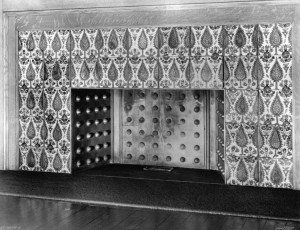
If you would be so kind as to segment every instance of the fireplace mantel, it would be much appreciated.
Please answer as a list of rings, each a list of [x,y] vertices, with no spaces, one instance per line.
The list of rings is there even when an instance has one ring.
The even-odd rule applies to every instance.
[[[2,6],[4,14],[3,28],[5,29],[3,33],[3,48],[1,57],[4,61],[3,76],[5,84],[2,85],[1,106],[2,110],[1,121],[4,128],[0,135],[1,139],[0,169],[18,169],[18,155],[17,144],[18,136],[17,129],[18,119],[17,92],[16,84],[17,80],[16,75],[16,31],[39,30],[92,28],[107,27],[113,28],[126,27],[186,25],[209,25],[240,24],[270,23],[293,22],[293,104],[294,121],[293,130],[294,141],[293,145],[294,159],[294,189],[300,189],[300,155],[296,153],[300,151],[300,142],[296,140],[300,133],[300,116],[295,114],[300,114],[300,104],[297,100],[300,86],[297,76],[299,71],[300,44],[296,42],[300,37],[300,8],[296,1],[241,1],[237,3],[230,1],[187,1],[145,1],[141,3],[137,1],[116,1],[112,3],[96,1],[92,4],[87,5],[78,1],[74,5],[74,1],[58,1],[46,2],[43,6],[32,0],[30,4],[23,5],[19,0],[13,1],[4,1]]]

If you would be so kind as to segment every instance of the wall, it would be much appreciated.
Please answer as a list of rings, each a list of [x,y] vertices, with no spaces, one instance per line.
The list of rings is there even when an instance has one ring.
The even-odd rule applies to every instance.
[[[68,15],[61,11],[56,12],[54,16],[49,10],[49,7],[59,9],[59,5],[42,5],[40,4],[28,5],[17,4],[25,8],[13,8],[11,4],[7,1],[4,5],[6,11],[23,10],[42,10],[42,7],[47,6],[48,8],[43,8],[44,12],[22,12],[18,13],[17,22],[17,29],[21,29],[56,28],[63,25],[69,28],[88,27],[98,25],[99,20],[103,21],[103,26],[125,26],[129,24],[133,26],[158,25],[162,24],[167,25],[173,24],[180,25],[188,25],[192,24],[197,25],[201,22],[201,24],[212,24],[225,22],[229,24],[236,23],[244,23],[279,22],[294,21],[296,30],[295,35],[299,36],[297,20],[293,17],[300,15],[298,13],[294,15],[295,6],[291,5],[281,5],[287,3],[295,3],[295,1],[245,1],[245,3],[232,3],[228,1],[215,4],[200,2],[175,2],[179,5],[165,6],[154,6],[130,7],[122,8],[125,3],[122,1],[115,3],[114,9],[105,8],[101,9],[85,10],[71,10]],[[67,8],[72,8],[73,2],[63,2]],[[5,15],[13,17],[17,14],[13,12]],[[295,153],[300,146],[295,142]],[[126,2],[127,5],[136,4],[135,2]],[[294,168],[295,173],[300,174],[298,169]],[[105,2],[103,6],[109,6],[109,3]],[[4,137],[8,130],[3,130]],[[8,152],[8,145],[3,152]],[[114,15],[118,10],[118,17]],[[294,67],[293,72],[298,72]],[[296,46],[296,57],[298,51]],[[295,133],[299,132],[297,127]],[[159,5],[162,2],[155,2]],[[297,155],[295,159],[300,159]],[[298,109],[297,103],[295,108]],[[295,186],[299,186],[297,182]],[[4,101],[5,97],[1,99]],[[295,165],[298,167],[299,163]]]

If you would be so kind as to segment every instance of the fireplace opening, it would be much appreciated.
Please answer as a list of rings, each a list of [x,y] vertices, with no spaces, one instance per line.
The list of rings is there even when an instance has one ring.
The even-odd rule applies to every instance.
[[[78,170],[99,167],[109,164],[137,165],[149,168],[153,167],[201,169],[219,170],[224,176],[224,90],[183,90],[149,89],[72,89],[71,94],[72,101],[71,106],[73,168]]]

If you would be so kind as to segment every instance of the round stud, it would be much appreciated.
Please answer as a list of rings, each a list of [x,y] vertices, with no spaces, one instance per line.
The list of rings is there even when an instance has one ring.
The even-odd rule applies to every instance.
[[[195,138],[199,138],[200,136],[201,135],[197,132],[195,132],[194,135]]]
[[[195,151],[197,151],[201,148],[200,147],[199,145],[195,145],[194,148]]]
[[[92,136],[92,134],[91,133],[87,133],[86,135],[86,139],[90,139]]]
[[[94,112],[97,113],[99,112],[99,108],[97,107],[95,107]]]
[[[194,163],[198,164],[200,162],[199,158],[195,158],[194,161]]]
[[[172,122],[172,119],[168,118],[167,120],[166,118],[166,123],[169,124],[173,123]]]
[[[79,102],[80,101],[80,97],[76,97],[76,102]]]
[[[99,120],[95,120],[94,123],[96,126],[100,124],[100,121]]]
[[[81,125],[81,123],[80,122],[76,122],[76,124],[75,124],[78,129]]]
[[[86,148],[86,152],[90,152],[92,149],[93,148],[89,146],[87,147]]]
[[[171,136],[172,134],[172,132],[171,131],[167,131],[166,134],[167,136]]]
[[[96,101],[99,99],[98,95],[95,95],[94,98],[95,102]]]
[[[186,96],[183,92],[181,95],[180,93],[180,99],[183,100],[187,97]]]
[[[158,118],[153,118],[153,123],[158,123],[159,119],[158,121]]]
[[[172,160],[173,159],[169,156],[167,156],[166,158],[166,162],[167,160],[168,162]]]
[[[158,105],[157,107],[156,105],[152,107],[153,112],[154,111],[157,111],[158,109]]]
[[[77,135],[76,138],[77,141],[80,141],[82,139],[81,135]]]
[[[180,124],[185,124],[185,119],[180,119]]]
[[[181,157],[180,160],[180,162],[185,162],[185,157]]]
[[[195,93],[194,95],[194,99],[198,100],[200,97],[198,93]]]
[[[101,136],[101,132],[96,132],[95,135],[95,137],[97,137]]]
[[[86,121],[86,126],[90,126],[91,125],[91,121]]]
[[[127,111],[130,111],[132,108],[133,107],[129,104],[128,103],[125,107],[126,112]]]
[[[139,145],[140,148],[144,148],[145,147],[145,143],[144,142],[140,142]]]
[[[144,105],[140,105],[139,107],[140,111],[141,111],[145,110],[145,106]]]
[[[76,109],[76,113],[78,116],[81,112],[79,109]]]
[[[154,130],[152,133],[153,136],[157,136],[158,135],[158,131]]]
[[[88,96],[86,96],[86,101],[90,101],[90,97]]]
[[[81,149],[79,148],[76,149],[76,154],[80,154],[81,153]]]
[[[169,100],[172,98],[172,94],[170,93],[166,93],[165,97],[168,101]]]
[[[145,160],[145,156],[144,155],[140,155],[139,158],[139,160]]]
[[[108,155],[104,155],[103,160],[106,161],[110,158],[109,157]]]
[[[108,119],[103,119],[103,122],[102,120],[103,124],[107,124],[108,123]]]
[[[139,133],[140,135],[144,135],[145,133],[145,131],[144,130],[140,130]]]
[[[144,98],[145,97],[145,93],[141,91],[140,91],[138,95],[139,95],[140,98]]]
[[[91,163],[91,159],[87,159],[86,162],[87,165],[90,165]]]
[[[180,136],[183,137],[187,136],[186,135],[185,132],[180,132]]]
[[[194,109],[194,112],[198,113],[200,111],[200,107],[198,106],[197,105]]]
[[[100,158],[98,157],[96,157],[95,160],[96,163],[99,163],[100,162]]]
[[[127,135],[130,135],[132,132],[129,128],[126,132]]]
[[[157,161],[158,160],[158,156],[156,155],[153,156],[153,161]]]
[[[168,150],[169,149],[173,148],[172,147],[172,146],[169,142],[167,145]]]
[[[103,94],[102,99],[105,100],[108,98],[106,94]]]
[[[108,108],[107,107],[103,107],[102,110],[103,112],[107,112],[108,110]]]
[[[183,112],[185,111],[185,107],[182,105],[180,105],[180,111]]]
[[[103,142],[103,148],[108,148],[109,146],[109,144],[105,142],[104,144]]]
[[[195,119],[194,123],[195,125],[199,125],[200,123],[201,122],[197,119]]]
[[[100,149],[101,147],[98,143],[96,146],[95,144],[95,149],[96,151]]]
[[[181,144],[180,147],[181,150],[183,150],[187,147],[183,144]]]
[[[132,145],[132,143],[128,141],[126,144],[127,147],[131,147]]]
[[[132,92],[129,91],[127,95],[129,96],[127,97],[132,97]]]
[[[127,154],[126,158],[127,156],[127,159],[132,159],[132,155],[131,154]]]
[[[103,131],[103,136],[108,136],[109,134],[109,132],[107,131]]]
[[[87,115],[88,114],[92,113],[91,112],[91,111],[88,107],[86,110]]]
[[[126,121],[127,119],[127,122],[131,122],[132,120],[132,118],[131,117],[127,117]]]
[[[79,161],[77,161],[76,164],[77,167],[80,167],[81,166],[81,162]]]
[[[158,148],[158,144],[157,143],[153,143],[152,146],[154,148]]]
[[[152,92],[152,97],[153,99],[157,99],[158,97],[158,95],[155,91],[153,94]]]
[[[167,105],[165,109],[166,109],[167,112],[170,112],[172,109],[172,107],[168,105]]]
[[[144,117],[140,117],[142,118],[139,118],[139,122],[142,123],[144,123],[145,120]]]

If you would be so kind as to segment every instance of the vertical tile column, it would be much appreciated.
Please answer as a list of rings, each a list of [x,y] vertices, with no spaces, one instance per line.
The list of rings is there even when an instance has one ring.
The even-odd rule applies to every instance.
[[[276,187],[293,188],[293,142],[292,131],[293,127],[292,110],[292,45],[291,43],[292,25],[288,23],[285,24],[261,24],[258,28],[262,38],[259,44],[259,57],[261,65],[260,70],[261,72],[259,80],[259,91],[261,99],[259,128],[262,141],[259,149],[260,165],[260,185],[266,187]]]
[[[258,114],[257,110],[259,103],[258,98],[257,71],[255,65],[257,58],[257,46],[254,34],[255,25],[232,25],[228,26],[223,26],[222,30],[223,44],[226,48],[224,50],[224,55],[223,72],[225,88],[225,145],[226,143],[225,170],[226,180],[228,184],[250,185],[257,186],[259,183],[259,172],[257,140],[258,124]]]
[[[71,173],[71,167],[70,128],[70,78],[74,77],[70,71],[71,64],[70,59],[70,32],[66,30],[58,30],[56,31],[43,31],[41,39],[40,46],[43,46],[44,63],[47,69],[47,75],[44,82],[45,93],[44,102],[44,117],[43,126],[45,150],[44,163],[44,170],[50,172]]]
[[[39,46],[39,42],[41,38],[41,32],[35,31],[29,31],[27,32],[19,32],[18,41],[18,54],[19,58],[18,67],[18,79],[19,101],[19,164],[21,170],[27,170],[38,171],[42,170],[42,159],[41,155],[44,150],[43,133],[43,129],[42,129],[44,114],[43,107],[44,103],[43,86],[44,73],[43,58],[41,50]]]

